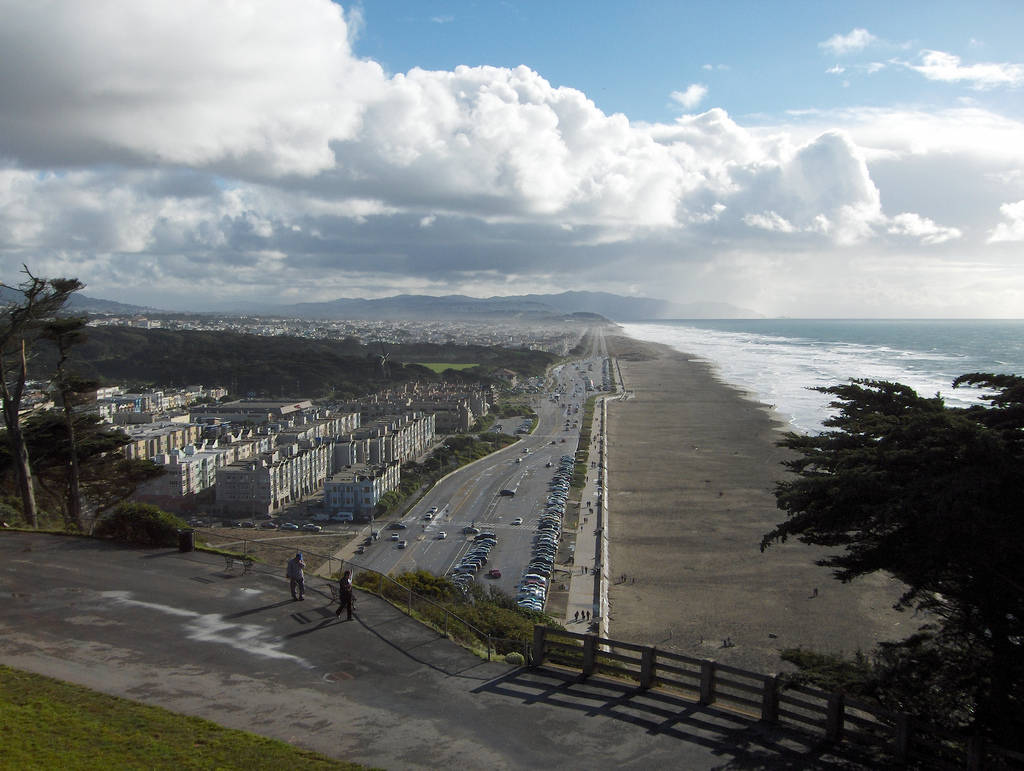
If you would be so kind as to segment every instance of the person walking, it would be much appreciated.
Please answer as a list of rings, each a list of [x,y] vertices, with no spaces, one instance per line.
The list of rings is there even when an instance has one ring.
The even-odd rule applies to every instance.
[[[286,576],[290,581],[290,589],[293,601],[304,601],[304,577],[303,570],[305,564],[301,553],[297,553],[296,556],[288,561],[286,571]]]
[[[340,578],[339,597],[339,607],[334,615],[340,617],[343,610],[347,610],[347,620],[351,620],[353,616],[353,593],[351,571],[346,570]]]

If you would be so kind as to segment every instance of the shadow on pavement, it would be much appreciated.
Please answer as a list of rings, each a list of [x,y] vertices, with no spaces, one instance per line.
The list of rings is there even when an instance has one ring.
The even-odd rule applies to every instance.
[[[849,769],[884,768],[887,764],[848,745],[834,746],[820,738],[763,723],[753,718],[717,709],[656,689],[645,691],[628,684],[593,677],[585,678],[580,673],[547,668],[533,669],[524,666],[474,689],[473,693],[490,693],[520,700],[524,704],[542,704],[574,711],[585,717],[602,717],[620,720],[646,729],[649,734],[667,736],[711,750],[713,754],[723,756],[724,762],[716,771],[770,769],[774,770],[826,768]]]

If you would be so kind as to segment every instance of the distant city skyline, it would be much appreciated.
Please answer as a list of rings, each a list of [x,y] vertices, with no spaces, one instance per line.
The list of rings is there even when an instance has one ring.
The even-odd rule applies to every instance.
[[[685,303],[722,301],[773,317],[1022,318],[1024,305],[1024,14],[1017,2],[701,2],[573,3],[392,0],[251,0],[247,2],[122,0],[0,2],[0,280],[16,285],[23,263],[38,275],[79,277],[88,296],[173,310],[207,310],[233,303],[291,303],[404,294],[490,296],[598,291]]]

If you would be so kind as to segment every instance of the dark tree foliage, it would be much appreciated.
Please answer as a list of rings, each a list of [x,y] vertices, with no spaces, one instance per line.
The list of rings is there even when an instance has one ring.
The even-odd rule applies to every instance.
[[[106,511],[124,501],[144,483],[165,473],[164,469],[147,460],[129,460],[120,452],[130,439],[123,431],[102,423],[95,414],[83,413],[74,415],[74,445],[77,458],[79,494],[86,514],[81,525],[85,528]],[[68,525],[80,529],[80,523],[73,521],[65,506],[71,482],[71,439],[65,415],[49,410],[35,415],[24,423],[24,438],[33,462],[35,485],[49,508],[64,510]],[[0,444],[0,485],[10,490],[15,484],[13,459],[6,446]]]
[[[785,464],[794,475],[776,486],[777,503],[790,517],[763,538],[761,549],[794,537],[805,543],[839,549],[816,564],[832,568],[837,579],[845,582],[881,570],[896,576],[908,586],[897,607],[922,610],[930,622],[910,639],[881,646],[878,691],[890,705],[950,726],[984,732],[1004,745],[1020,745],[1019,727],[1024,724],[1024,377],[974,374],[961,377],[953,385],[976,385],[995,392],[970,409],[947,408],[940,398],[923,398],[903,384],[864,380],[818,390],[836,397],[837,414],[825,422],[826,431],[818,436],[787,434],[780,444],[798,453]]]
[[[37,524],[36,504],[30,457],[22,435],[21,418],[22,406],[28,375],[28,368],[36,342],[44,328],[59,318],[72,294],[85,286],[75,278],[50,279],[33,276],[26,266],[23,271],[26,279],[16,286],[10,286],[0,281],[0,367],[0,406],[17,479],[23,514],[28,524],[34,528]]]
[[[117,327],[90,327],[89,339],[73,351],[68,362],[80,375],[109,383],[179,387],[196,383],[223,385],[243,395],[250,391],[272,397],[320,397],[355,398],[380,388],[379,346],[364,346],[353,340],[319,340],[291,337],[264,337],[233,332],[152,330]],[[526,375],[542,374],[555,360],[554,355],[541,351],[438,344],[395,344],[388,347],[389,381],[394,384],[415,381],[436,381],[442,379],[435,372],[414,362],[478,363],[473,372],[460,371],[458,379],[466,383],[480,382],[487,373],[505,367]],[[44,352],[34,364],[39,373],[53,371],[56,355]]]

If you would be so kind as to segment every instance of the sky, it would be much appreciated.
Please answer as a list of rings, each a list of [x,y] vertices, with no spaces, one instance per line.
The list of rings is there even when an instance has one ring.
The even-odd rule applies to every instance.
[[[36,275],[78,277],[89,296],[175,310],[209,310],[241,303],[286,303],[405,294],[493,296],[587,290],[686,302],[723,301],[770,316],[829,318],[1024,318],[1024,5],[1020,2],[794,2],[362,0],[359,4],[326,0],[0,0],[0,281],[17,284],[25,265]]]

